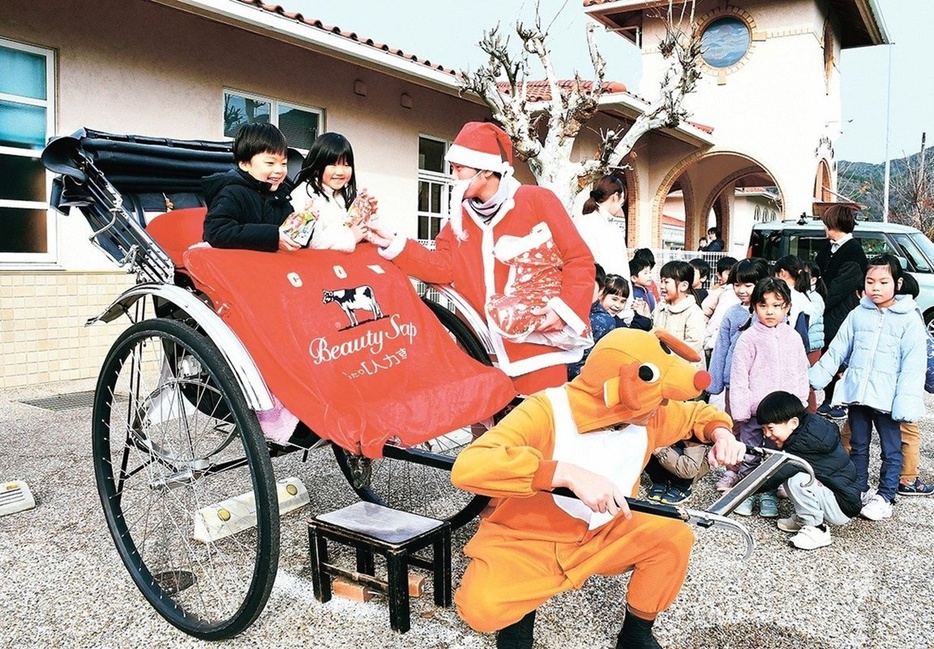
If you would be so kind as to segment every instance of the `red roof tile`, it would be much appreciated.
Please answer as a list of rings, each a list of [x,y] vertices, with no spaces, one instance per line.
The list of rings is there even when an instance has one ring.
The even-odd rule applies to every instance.
[[[544,80],[537,80],[525,82],[526,86],[527,97],[529,101],[549,101],[551,97],[550,84]],[[626,86],[622,83],[610,81],[604,81],[603,86],[604,92],[611,93],[616,93],[627,92]],[[569,90],[574,86],[575,80],[558,80],[558,86],[563,91]],[[510,92],[510,85],[506,82],[499,82],[498,86],[501,92],[506,93]],[[592,87],[593,82],[588,80],[580,80],[581,88],[586,91]]]
[[[683,227],[685,224],[685,220],[671,215],[663,214],[662,217],[662,224],[673,227]]]
[[[237,0],[238,2],[256,7],[266,12],[276,14],[288,19],[297,21],[320,30],[338,35],[350,41],[357,42],[398,56],[433,69],[455,76],[459,76],[458,72],[417,56],[375,41],[371,39],[363,38],[352,32],[342,30],[338,27],[324,24],[319,20],[306,18],[300,13],[287,11],[279,4],[268,4],[260,0]]]
[[[316,19],[310,19],[298,12],[290,12],[277,4],[268,4],[260,0],[236,0],[236,1],[288,19],[293,20],[325,32],[336,34],[350,41],[359,43],[409,60],[435,70],[455,76],[461,76],[458,71],[445,67],[388,45],[358,36],[355,32],[343,31],[340,27],[327,25]],[[548,101],[551,97],[549,84],[545,80],[528,81],[528,100],[533,101]],[[629,92],[623,83],[612,81],[603,82],[604,91],[608,93],[626,93],[638,98],[635,94]],[[576,81],[572,80],[558,80],[558,86],[563,89],[570,89]],[[712,127],[692,122],[687,122],[708,134],[714,132]],[[581,87],[586,90],[590,88],[593,82],[589,80],[581,80]],[[591,4],[600,4],[604,0],[584,0],[584,6]],[[499,83],[500,90],[507,93],[509,86],[505,83]]]
[[[686,120],[686,123],[708,134],[712,134],[714,130],[714,127],[688,120]]]

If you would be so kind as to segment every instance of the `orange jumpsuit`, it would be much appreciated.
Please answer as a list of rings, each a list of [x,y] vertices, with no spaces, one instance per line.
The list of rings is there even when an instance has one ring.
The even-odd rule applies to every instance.
[[[700,402],[663,401],[660,396],[638,412],[637,423],[613,427],[632,413],[620,404],[608,409],[603,403],[603,384],[618,368],[601,355],[599,343],[580,376],[571,383],[530,396],[502,421],[461,453],[452,470],[452,481],[460,488],[499,499],[492,513],[481,521],[477,534],[464,549],[472,560],[454,597],[460,615],[473,628],[482,632],[496,631],[516,622],[560,591],[581,587],[590,575],[617,575],[633,569],[627,596],[628,607],[650,618],[668,607],[679,592],[687,571],[693,536],[687,523],[635,512],[630,520],[592,512],[582,502],[549,493],[558,461],[572,462],[612,479],[624,494],[638,494],[639,478],[652,450],[692,436],[705,443],[716,427],[731,428],[731,420],[721,410]]]

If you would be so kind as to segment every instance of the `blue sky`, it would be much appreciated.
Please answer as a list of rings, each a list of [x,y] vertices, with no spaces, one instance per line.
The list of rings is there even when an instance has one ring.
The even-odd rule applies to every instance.
[[[843,116],[841,134],[835,146],[838,159],[882,163],[886,153],[886,97],[890,82],[891,92],[888,149],[891,159],[918,152],[922,131],[927,131],[934,142],[934,73],[925,31],[934,25],[934,2],[917,0],[876,0],[893,45],[846,50],[841,59]],[[499,22],[505,34],[510,32],[518,16],[529,21],[534,13],[535,0],[434,0],[430,4],[420,0],[277,0],[286,8],[398,48],[457,70],[482,64],[485,57],[477,45],[484,31]],[[546,22],[557,16],[549,31],[549,41],[558,75],[569,78],[578,69],[585,75],[591,69],[584,36],[585,22],[581,0],[541,0],[542,14]],[[638,51],[621,37],[598,31],[597,43],[607,63],[607,77],[637,87],[640,63]],[[891,50],[891,77],[889,81],[889,50]]]

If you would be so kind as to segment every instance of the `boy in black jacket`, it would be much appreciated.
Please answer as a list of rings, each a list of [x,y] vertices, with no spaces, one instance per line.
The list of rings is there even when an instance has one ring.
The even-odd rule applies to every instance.
[[[287,144],[284,135],[274,125],[266,123],[250,123],[240,128],[233,142],[233,151],[237,168],[203,178],[203,187],[208,209],[203,232],[204,240],[212,246],[220,248],[236,248],[262,251],[295,250],[301,247],[279,229],[293,210],[288,196],[292,190],[287,177]]]
[[[789,540],[797,548],[810,550],[830,545],[832,541],[828,524],[843,525],[859,514],[862,506],[855,467],[841,443],[837,426],[821,417],[807,413],[799,398],[787,392],[777,391],[769,394],[759,404],[755,417],[762,427],[764,436],[774,442],[778,448],[806,460],[813,468],[816,479],[813,484],[807,485],[809,476],[793,465],[786,465],[762,487],[762,491],[773,490],[783,483],[795,510],[795,515],[776,521],[780,530],[797,533]]]

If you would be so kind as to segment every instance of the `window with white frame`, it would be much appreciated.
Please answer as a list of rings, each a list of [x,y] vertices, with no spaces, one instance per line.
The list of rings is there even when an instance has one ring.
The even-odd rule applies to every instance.
[[[418,175],[418,240],[434,240],[440,230],[443,218],[447,215],[451,182],[448,166],[444,158],[448,145],[446,141],[420,135],[419,140]]]
[[[248,123],[261,122],[272,123],[282,131],[290,147],[307,151],[320,132],[322,112],[317,109],[297,105],[270,98],[247,94],[232,90],[225,90],[223,115],[225,136],[233,138],[240,127]]]
[[[0,262],[49,262],[55,260],[55,218],[47,206],[47,176],[40,157],[48,137],[54,128],[54,52],[0,38],[0,110]]]

